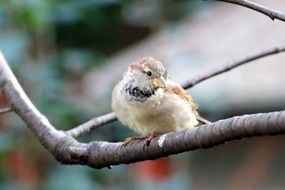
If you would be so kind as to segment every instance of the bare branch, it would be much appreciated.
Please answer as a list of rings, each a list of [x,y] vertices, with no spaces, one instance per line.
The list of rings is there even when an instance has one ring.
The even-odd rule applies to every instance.
[[[203,81],[213,77],[231,70],[239,66],[253,61],[267,56],[279,53],[285,51],[285,46],[280,46],[282,47],[277,47],[260,52],[253,55],[251,55],[245,58],[232,63],[228,63],[215,68],[213,68],[196,76],[190,80],[182,84],[183,88],[190,88]],[[116,121],[115,113],[112,112],[105,115],[94,118],[79,126],[68,131],[67,130],[67,134],[71,135],[72,137],[76,138],[86,133],[107,123],[111,122]]]
[[[216,0],[218,1],[230,3],[235,4],[251,9],[259,12],[265,15],[266,15],[272,19],[272,20],[277,19],[285,22],[285,14],[282,13],[268,8],[253,2],[246,0]]]
[[[264,57],[282,52],[284,52],[285,50],[285,46],[279,46],[281,47],[276,47],[271,49],[265,50],[255,54],[249,56],[244,58],[244,59],[239,60],[232,63],[228,63],[215,68],[213,68],[196,76],[190,80],[182,84],[183,88],[190,88],[199,83],[205,80],[213,77],[231,70],[237,67],[242,65]]]
[[[28,126],[37,136],[45,147],[49,147],[48,150],[55,150],[55,146],[59,143],[52,139],[59,139],[64,137],[67,135],[63,132],[57,131],[49,122],[35,107],[25,93],[7,64],[2,53],[0,51],[0,84],[3,92],[6,96],[14,110]],[[46,138],[50,135],[50,139]]]
[[[145,146],[144,141],[132,142],[123,148],[122,143],[111,143],[99,141],[95,141],[87,144],[79,142],[65,133],[55,129],[49,122],[35,107],[28,98],[10,69],[1,53],[0,54],[0,83],[4,93],[11,103],[15,111],[35,134],[45,148],[60,162],[64,164],[77,164],[86,165],[95,168],[109,167],[111,165],[124,164],[136,162],[144,160],[154,159],[187,151],[203,148],[209,148],[232,140],[256,136],[285,134],[285,111],[239,116],[223,120],[210,124],[195,128],[191,128],[183,131],[165,134],[152,140],[149,146]]]
[[[69,135],[75,138],[76,138],[84,134],[85,133],[89,132],[89,131],[97,128],[108,123],[112,122],[116,120],[116,117],[114,112],[112,112],[107,114],[106,114],[92,119],[87,122],[84,123],[75,128],[72,129],[66,132]]]
[[[3,114],[13,111],[11,107],[8,107],[0,109],[0,115]]]

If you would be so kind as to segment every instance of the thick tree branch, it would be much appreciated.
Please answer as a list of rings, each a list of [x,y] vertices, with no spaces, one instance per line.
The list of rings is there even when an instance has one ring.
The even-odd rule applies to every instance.
[[[218,1],[230,3],[235,4],[251,9],[259,12],[265,15],[266,15],[272,19],[272,20],[277,19],[285,22],[285,14],[282,13],[268,8],[253,2],[246,0],[216,0]]]
[[[58,142],[51,140],[52,139],[61,139],[66,136],[67,136],[64,132],[60,132],[55,129],[49,122],[35,107],[25,93],[7,64],[2,53],[0,51],[0,84],[3,92],[6,96],[10,103],[12,108],[16,114],[20,116],[23,121],[27,124],[30,129],[34,131],[34,132],[44,145],[50,150],[54,150]],[[51,138],[47,138],[48,135]]]
[[[213,77],[231,70],[239,66],[253,61],[267,56],[279,53],[285,51],[285,46],[279,46],[281,47],[277,47],[270,49],[265,50],[255,54],[251,55],[240,60],[222,65],[204,72],[196,76],[182,84],[183,88],[188,89],[186,88],[190,88],[203,81]],[[76,138],[82,135],[107,123],[108,123],[112,122],[116,120],[115,114],[113,112],[94,118],[79,126],[68,131],[66,132],[70,135],[75,138]]]
[[[228,141],[249,137],[268,135],[276,135],[285,133],[285,111],[239,116],[223,120],[207,125],[182,131],[165,134],[152,140],[148,147],[143,141],[133,142],[125,147],[122,146],[122,143],[111,143],[99,141],[95,141],[90,143],[81,143],[76,140],[64,132],[56,130],[49,122],[35,107],[31,102],[23,90],[10,69],[1,53],[0,54],[0,83],[3,91],[11,103],[13,109],[22,119],[35,134],[45,148],[60,162],[66,164],[81,164],[96,168],[101,168],[124,163],[131,163],[150,159],[154,159],[191,150],[202,148],[207,148],[224,143]]]

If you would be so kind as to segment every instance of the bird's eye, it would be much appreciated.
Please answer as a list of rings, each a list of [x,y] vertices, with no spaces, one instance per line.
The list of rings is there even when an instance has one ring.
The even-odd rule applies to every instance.
[[[146,73],[148,76],[152,76],[152,72],[151,71],[147,71]]]

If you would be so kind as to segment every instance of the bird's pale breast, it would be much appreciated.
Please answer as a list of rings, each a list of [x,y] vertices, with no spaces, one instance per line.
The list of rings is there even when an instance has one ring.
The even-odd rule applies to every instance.
[[[196,126],[198,123],[196,116],[191,107],[186,101],[180,98],[175,94],[165,93],[162,89],[158,89],[155,94],[150,97],[144,102],[133,102],[128,100],[128,98],[123,97],[129,95],[121,91],[121,85],[122,84],[118,83],[113,92],[112,103],[112,107],[118,118],[122,123],[130,128],[140,134],[146,134],[152,132],[161,133],[165,133],[173,131],[176,131]]]

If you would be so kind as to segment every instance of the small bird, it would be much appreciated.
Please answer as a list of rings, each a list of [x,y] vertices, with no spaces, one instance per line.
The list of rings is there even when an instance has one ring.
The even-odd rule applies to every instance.
[[[129,66],[128,70],[124,75],[122,80],[114,87],[112,95],[112,108],[120,122],[127,126],[132,130],[143,136],[127,138],[123,144],[125,145],[135,139],[146,139],[146,144],[149,144],[152,139],[158,135],[174,131],[177,131],[197,126],[200,124],[210,123],[208,121],[200,116],[197,111],[197,105],[189,94],[177,83],[167,76],[167,72],[161,62],[154,58],[150,57],[145,57],[136,61]]]

